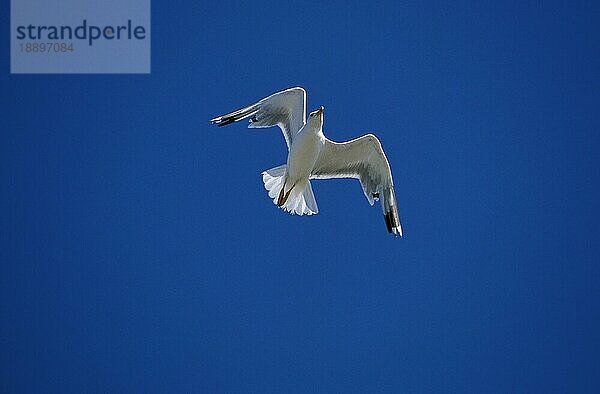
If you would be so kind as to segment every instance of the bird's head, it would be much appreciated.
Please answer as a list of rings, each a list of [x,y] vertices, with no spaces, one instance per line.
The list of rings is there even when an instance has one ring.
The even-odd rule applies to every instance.
[[[316,110],[314,111],[309,114],[308,124],[320,130],[321,129],[323,125],[324,115],[324,108],[325,107],[321,106]]]

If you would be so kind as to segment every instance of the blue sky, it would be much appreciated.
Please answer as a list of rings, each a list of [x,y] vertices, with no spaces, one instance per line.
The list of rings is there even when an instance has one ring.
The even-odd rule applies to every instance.
[[[9,56],[0,57],[0,172],[2,179],[0,254],[0,392],[597,392],[599,388],[600,312],[597,217],[600,67],[598,6],[582,2],[527,4],[520,2],[425,2],[415,5],[332,2],[295,5],[155,1],[152,7],[152,73],[148,75],[9,75]],[[240,125],[212,128],[208,119],[293,85],[307,88],[309,110],[325,105],[325,133],[336,141],[372,132],[378,135],[391,162],[405,237],[397,240],[387,234],[379,206],[370,207],[355,180],[315,181],[313,188],[321,212],[313,217],[292,217],[277,209],[264,192],[260,172],[286,161],[285,144],[279,130],[251,131]],[[8,27],[8,4],[3,4],[0,21]],[[9,53],[7,36],[0,43],[2,53]]]

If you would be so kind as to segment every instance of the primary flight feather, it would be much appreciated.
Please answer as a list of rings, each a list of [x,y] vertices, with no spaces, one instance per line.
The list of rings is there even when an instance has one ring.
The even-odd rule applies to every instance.
[[[381,203],[387,230],[395,235],[402,236],[402,232],[390,166],[380,142],[375,135],[370,134],[345,142],[335,142],[328,139],[323,133],[324,107],[311,112],[306,119],[306,91],[300,87],[295,87],[271,95],[251,105],[211,120],[216,126],[224,126],[250,117],[250,128],[259,128],[279,126],[284,136],[288,149],[288,158],[286,164],[262,172],[264,185],[275,204],[291,214],[310,215],[318,213],[318,208],[309,180],[313,179],[354,178],[360,181],[364,193],[371,206],[378,199]]]

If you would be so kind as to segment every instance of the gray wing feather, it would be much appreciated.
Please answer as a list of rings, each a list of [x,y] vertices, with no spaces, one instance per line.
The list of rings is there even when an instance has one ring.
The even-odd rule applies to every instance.
[[[347,178],[359,179],[364,193],[369,202],[372,206],[376,200],[380,200],[388,232],[402,236],[402,232],[390,166],[379,140],[372,134],[368,134],[347,142],[339,143],[326,139],[320,155],[311,174],[311,178],[316,179]]]
[[[222,126],[248,118],[250,118],[250,123],[249,128],[262,128],[275,126],[279,126],[285,138],[288,149],[289,149],[295,136],[305,123],[306,119],[306,93],[304,89],[300,87],[295,87],[271,95],[253,104],[238,110],[215,118],[210,121],[218,126]]]

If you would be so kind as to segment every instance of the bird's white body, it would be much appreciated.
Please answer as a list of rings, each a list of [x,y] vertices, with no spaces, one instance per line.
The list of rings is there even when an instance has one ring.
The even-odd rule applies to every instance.
[[[312,123],[306,123],[294,138],[288,154],[287,163],[287,184],[291,186],[297,183],[302,184],[310,179],[314,166],[320,154],[321,150],[324,145],[325,139],[321,128],[312,127]]]
[[[283,133],[288,149],[287,163],[262,172],[264,185],[274,203],[291,214],[310,215],[318,213],[318,209],[311,185],[310,179],[354,178],[359,180],[366,198],[371,205],[380,200],[388,232],[401,236],[402,232],[393,184],[390,166],[377,137],[372,134],[368,134],[350,141],[339,143],[327,139],[323,133],[323,106],[306,117],[306,93],[304,89],[297,87],[278,92],[265,98],[256,103],[225,115],[212,119],[213,123],[222,126],[248,118],[250,119],[250,128],[259,128],[279,126]]]

